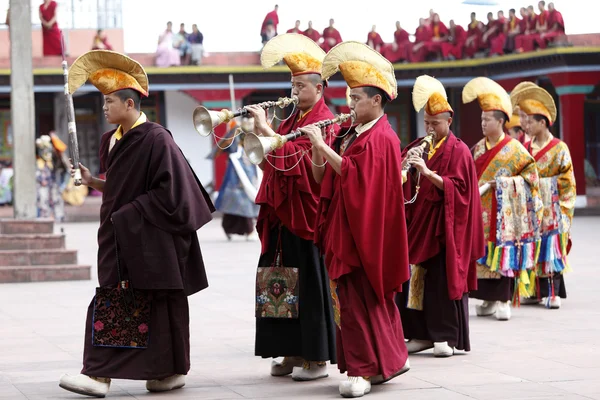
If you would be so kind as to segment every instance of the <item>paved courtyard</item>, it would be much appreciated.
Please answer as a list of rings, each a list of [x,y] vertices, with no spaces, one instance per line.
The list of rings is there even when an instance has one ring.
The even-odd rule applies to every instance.
[[[600,262],[600,217],[580,217],[575,219],[573,230],[574,243],[570,259],[574,271],[565,278],[569,297],[560,310],[548,310],[540,306],[525,306],[513,311],[513,318],[507,322],[475,317],[474,300],[471,305],[471,352],[446,359],[434,359],[430,351],[410,357],[412,369],[406,374],[382,386],[374,387],[368,399],[449,400],[472,399],[490,400],[503,399],[600,399],[600,298],[598,266]],[[207,267],[210,287],[190,298],[192,366],[185,389],[161,395],[146,393],[144,382],[114,380],[108,398],[114,399],[152,398],[167,399],[279,399],[340,398],[337,389],[341,376],[334,365],[330,367],[330,377],[316,382],[294,383],[290,377],[274,378],[269,375],[270,361],[253,356],[254,336],[253,296],[255,268],[260,244],[239,239],[228,243],[220,227],[220,220],[215,220],[198,232]],[[79,262],[94,266],[92,281],[13,284],[0,284],[0,399],[83,399],[58,387],[58,379],[62,373],[80,372],[86,309],[96,286],[96,223],[58,225],[55,230],[63,228],[67,236],[67,248],[79,250]]]

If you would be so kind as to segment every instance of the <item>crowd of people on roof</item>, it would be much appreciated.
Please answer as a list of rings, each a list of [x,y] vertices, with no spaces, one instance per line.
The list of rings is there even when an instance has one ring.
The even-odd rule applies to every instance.
[[[566,43],[565,26],[562,14],[556,10],[554,3],[547,4],[543,0],[538,2],[538,14],[532,5],[520,8],[519,12],[515,9],[510,9],[507,17],[503,10],[498,11],[496,16],[491,12],[487,13],[486,22],[478,20],[475,12],[471,13],[470,22],[465,28],[451,20],[447,26],[434,10],[430,10],[428,18],[421,18],[414,35],[403,29],[400,22],[396,22],[393,42],[385,43],[374,24],[367,36],[366,44],[378,51],[391,62],[419,62],[449,60],[499,56],[506,54],[528,52]],[[286,32],[305,35],[317,43],[327,52],[342,41],[341,33],[334,27],[334,20],[330,18],[329,25],[321,32],[314,29],[310,20],[306,30],[301,29],[301,21],[297,20],[294,27]],[[279,21],[277,4],[274,9],[266,15],[261,27],[261,36],[263,45],[276,35]]]

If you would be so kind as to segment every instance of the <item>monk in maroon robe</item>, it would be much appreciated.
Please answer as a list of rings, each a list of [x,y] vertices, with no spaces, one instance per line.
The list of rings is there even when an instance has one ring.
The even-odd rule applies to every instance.
[[[548,29],[544,32],[539,35],[535,40],[536,43],[539,49],[545,49],[548,45],[550,43],[554,42],[556,39],[565,35],[565,31],[564,20],[561,13],[555,9],[554,3],[549,3],[548,8],[547,25]]]
[[[515,37],[515,44],[516,52],[520,53],[525,52],[529,52],[534,50],[536,29],[537,25],[538,19],[532,7],[528,7],[526,14],[527,14],[526,18],[523,18],[524,23],[522,27],[523,33]]]
[[[461,59],[463,55],[463,48],[464,48],[467,36],[467,33],[463,27],[455,24],[454,20],[450,20],[450,25],[449,36],[448,41],[442,43],[441,51],[443,59],[446,60]]]
[[[273,361],[271,365],[271,375],[276,376],[292,375],[293,380],[305,381],[328,377],[326,362],[336,363],[335,328],[328,274],[323,259],[314,243],[314,236],[320,187],[311,174],[310,141],[305,136],[286,143],[273,154],[268,154],[259,166],[265,172],[255,201],[260,207],[257,223],[257,229],[261,242],[261,254],[257,266],[262,269],[274,266],[277,254],[281,255],[281,265],[298,271],[292,273],[286,284],[292,285],[295,279],[299,288],[297,298],[297,312],[290,317],[274,313],[257,304],[256,328],[255,355],[265,358],[285,357],[282,362]],[[324,101],[324,83],[321,77],[322,62],[325,54],[318,44],[303,36],[285,33],[274,38],[263,49],[261,59],[263,67],[269,68],[283,60],[292,72],[292,95],[298,98],[297,110],[277,128],[277,133],[267,124],[264,110],[258,106],[247,106],[255,121],[254,132],[265,137],[288,134],[302,127],[321,121],[332,119],[333,115]],[[330,126],[326,132],[329,136],[337,132],[338,126]],[[268,303],[280,307],[276,303],[283,300],[274,299]],[[257,273],[257,287],[263,286]]]
[[[448,40],[449,31],[443,22],[441,22],[438,14],[434,14],[432,23],[430,25],[431,37],[426,43],[425,47],[426,51],[425,58],[426,60],[430,55],[438,59],[441,55],[442,44]]]
[[[267,26],[270,22],[273,26],[276,34],[277,34],[277,27],[279,23],[278,14],[278,5],[275,5],[273,10],[268,13],[265,17],[261,26],[261,36],[264,36],[267,30]]]
[[[43,56],[58,56],[62,54],[61,33],[57,21],[57,9],[58,5],[56,1],[52,0],[44,0],[43,4],[40,5],[39,10],[39,16],[42,26],[43,50]]]
[[[300,24],[301,24],[300,20],[296,20],[294,28],[289,29],[286,33],[292,33],[301,34],[303,33],[300,28]]]
[[[366,45],[358,46],[354,43],[342,43],[327,54],[322,69],[332,75],[339,69],[350,88],[350,107],[355,116],[354,126],[331,146],[324,140],[319,129],[306,127],[304,131],[313,143],[313,175],[322,186],[317,221],[315,239],[325,256],[327,266],[339,303],[339,315],[336,312],[339,370],[348,373],[348,380],[340,382],[340,394],[345,397],[359,397],[370,392],[372,384],[382,383],[407,371],[409,366],[399,312],[394,302],[395,295],[409,276],[406,226],[401,189],[401,157],[398,137],[391,127],[384,112],[385,103],[398,95],[393,65]]]
[[[499,55],[504,55],[504,48],[506,41],[506,25],[507,21],[502,10],[498,12],[498,17],[495,21],[495,24],[493,28],[494,32],[489,34],[490,35],[489,42],[490,46],[488,56]]]
[[[185,386],[185,376],[190,368],[189,310],[187,297],[206,288],[208,284],[196,231],[211,220],[215,207],[167,129],[148,120],[140,110],[140,98],[148,95],[148,79],[140,64],[118,53],[98,50],[83,55],[71,66],[69,86],[72,93],[88,79],[105,95],[104,112],[109,123],[118,124],[118,128],[104,134],[100,142],[100,172],[106,174],[106,180],[95,179],[86,168],[80,165],[83,183],[103,193],[98,240],[98,279],[101,287],[119,287],[124,279],[132,289],[145,294],[151,303],[149,320],[145,328],[149,335],[147,348],[104,347],[113,343],[94,343],[94,335],[106,328],[95,319],[95,298],[88,308],[82,371],[80,375],[61,377],[60,386],[67,390],[86,395],[102,397],[108,392],[111,378],[141,380],[147,380],[146,388],[150,391],[167,391]],[[115,313],[127,316],[125,311],[114,305]]]
[[[308,29],[303,32],[304,35],[316,43],[318,43],[321,37],[320,33],[312,27],[312,21],[308,21]]]
[[[376,30],[376,26],[374,25],[373,24],[371,32],[369,32],[366,43],[368,46],[379,52],[381,52],[382,47],[384,46],[384,42],[381,37],[379,33]]]
[[[482,23],[476,19],[476,13],[472,12],[471,15],[471,21],[468,26],[467,37],[464,48],[464,55],[468,58],[473,58],[476,53],[480,50],[481,43],[484,27]]]
[[[325,52],[327,52],[336,45],[342,42],[341,36],[338,30],[334,26],[334,19],[330,19],[328,27],[324,29],[322,36],[323,40],[321,47]]]
[[[394,42],[385,46],[382,51],[382,55],[391,62],[393,63],[401,61],[406,61],[410,60],[410,55],[412,44],[409,39],[409,35],[407,31],[402,28],[398,20],[396,23],[396,29],[394,33]]]
[[[545,42],[542,38],[542,35],[548,32],[551,27],[549,24],[552,21],[549,21],[550,17],[549,11],[545,9],[545,1],[541,0],[543,1],[539,1],[538,6],[540,12],[537,17],[536,25],[535,30],[530,36],[530,41],[528,41],[528,45],[532,41],[533,46],[531,49],[532,51],[539,42],[544,43],[544,48],[546,47]],[[525,50],[528,51],[527,47]]]
[[[420,23],[418,27],[415,32],[415,40],[412,47],[411,60],[413,62],[424,62],[428,53],[428,49],[427,45],[431,40],[432,36],[432,32],[429,25],[425,21],[424,19],[420,19]]]
[[[517,17],[515,9],[509,9],[509,18],[505,26],[505,32],[506,38],[504,48],[506,52],[510,53],[514,52],[515,48],[515,37],[521,33],[522,20]],[[525,8],[521,8],[521,13],[527,10]]]

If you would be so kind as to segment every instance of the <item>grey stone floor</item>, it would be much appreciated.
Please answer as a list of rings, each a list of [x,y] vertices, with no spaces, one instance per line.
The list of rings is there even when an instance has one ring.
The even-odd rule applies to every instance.
[[[434,359],[431,352],[411,356],[411,371],[387,384],[375,388],[367,398],[423,400],[428,399],[458,400],[463,399],[600,399],[600,293],[598,289],[600,254],[600,217],[581,217],[575,219],[573,230],[574,244],[570,258],[574,271],[565,277],[569,296],[560,310],[548,310],[540,306],[524,306],[513,311],[513,318],[506,323],[490,318],[477,318],[474,311],[475,299],[471,304],[471,352],[446,359]],[[155,397],[162,399],[279,399],[338,398],[337,385],[342,377],[334,366],[330,366],[330,377],[316,382],[297,383],[288,378],[274,378],[269,375],[269,361],[253,356],[254,334],[253,297],[255,268],[260,244],[241,239],[227,242],[220,228],[220,220],[216,220],[199,231],[210,283],[209,289],[190,297],[192,349],[192,366],[185,389],[156,396],[147,393],[143,382],[115,380],[108,398],[122,399]],[[0,284],[0,399],[77,399],[83,397],[60,390],[57,381],[62,373],[78,373],[80,369],[86,308],[94,292],[96,280],[95,271],[92,281],[16,284]],[[79,250],[80,263],[96,264],[96,223],[62,224],[67,236],[67,247]]]

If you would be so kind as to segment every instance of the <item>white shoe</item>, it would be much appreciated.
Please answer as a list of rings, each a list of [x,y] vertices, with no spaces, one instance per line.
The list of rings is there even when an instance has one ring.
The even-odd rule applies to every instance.
[[[476,305],[476,315],[479,316],[487,316],[492,315],[495,313],[496,309],[496,302],[490,301],[483,301],[481,305]]]
[[[162,392],[169,391],[181,388],[185,385],[185,375],[177,374],[161,380],[148,380],[146,383],[146,387],[148,391],[153,392]]]
[[[109,390],[111,380],[108,378],[93,378],[82,374],[72,375],[65,374],[60,378],[59,385],[60,387],[68,391],[83,395],[101,398],[105,397]]]
[[[536,297],[528,297],[530,298],[525,297],[521,297],[520,302],[521,305],[536,305],[540,303],[540,300]]]
[[[544,303],[548,309],[559,309],[561,306],[561,298],[557,296],[556,296],[553,298],[549,297],[549,298],[544,299]]]
[[[420,352],[434,347],[434,346],[433,342],[424,340],[412,339],[406,343],[407,349],[409,354],[412,354]]]
[[[435,357],[451,357],[454,353],[454,348],[450,347],[447,342],[438,342],[434,343],[434,348],[433,353]]]
[[[384,379],[382,375],[378,375],[371,378],[371,384],[374,385],[382,384],[409,371],[410,369],[410,364],[408,358],[405,364],[400,370],[393,374],[389,377]]]
[[[371,382],[363,377],[353,377],[349,376],[347,380],[340,382],[339,387],[339,391],[342,397],[349,398],[361,397],[371,392]]]
[[[316,362],[304,362],[302,366],[293,367],[292,375],[292,379],[296,381],[309,381],[328,377],[327,366],[326,364],[320,365]]]
[[[284,357],[283,362],[278,362],[273,359],[271,366],[271,376],[284,376],[288,375],[292,373],[294,367],[299,367],[303,365],[303,360],[299,357]]]
[[[496,319],[500,321],[508,321],[511,317],[511,309],[510,302],[497,302],[496,313]]]

